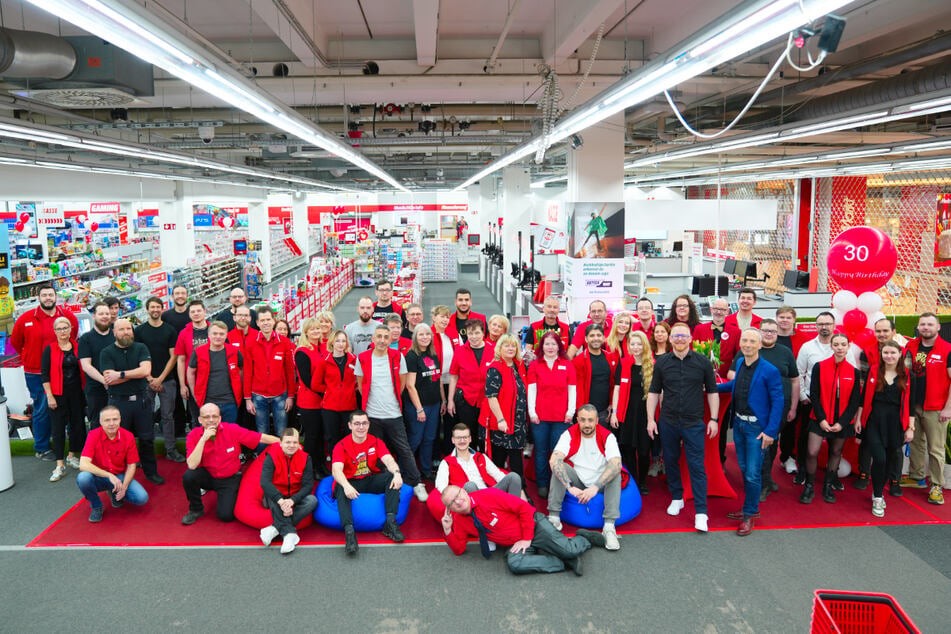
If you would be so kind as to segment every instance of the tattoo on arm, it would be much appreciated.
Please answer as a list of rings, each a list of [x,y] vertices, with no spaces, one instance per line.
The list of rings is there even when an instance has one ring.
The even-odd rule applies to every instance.
[[[552,467],[552,472],[564,485],[567,489],[571,487],[571,483],[569,477],[567,476],[565,464],[561,457],[557,457]]]
[[[599,490],[603,490],[613,479],[619,475],[621,468],[621,464],[620,460],[616,458],[612,458],[606,466],[604,471],[598,480],[597,485]]]

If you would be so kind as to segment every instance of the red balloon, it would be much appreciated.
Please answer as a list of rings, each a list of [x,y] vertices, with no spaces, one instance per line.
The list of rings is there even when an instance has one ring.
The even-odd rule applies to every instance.
[[[864,350],[871,349],[873,345],[875,345],[877,341],[873,332],[869,328],[864,328],[850,337],[850,341],[854,343]],[[874,347],[877,351],[877,346]]]
[[[864,329],[865,329],[868,321],[867,315],[858,309],[854,309],[847,312],[843,317],[843,329],[850,337]]]
[[[91,232],[95,232],[99,229],[99,224],[96,222],[92,222],[90,225],[89,229]]]
[[[898,255],[896,247],[888,236],[881,231],[871,227],[864,226],[847,229],[837,236],[830,246],[827,258],[828,274],[843,288],[858,294],[880,288],[891,278],[896,269]]]
[[[26,212],[21,213],[21,214],[19,218],[22,223],[26,224],[30,219],[30,214]]]
[[[24,231],[25,225],[23,221],[17,221],[14,226],[15,231],[20,232]]]

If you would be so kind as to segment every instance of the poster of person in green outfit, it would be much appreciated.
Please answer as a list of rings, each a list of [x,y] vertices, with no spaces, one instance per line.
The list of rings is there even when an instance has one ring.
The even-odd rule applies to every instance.
[[[624,203],[584,203],[570,204],[569,243],[569,254],[575,258],[624,258]]]

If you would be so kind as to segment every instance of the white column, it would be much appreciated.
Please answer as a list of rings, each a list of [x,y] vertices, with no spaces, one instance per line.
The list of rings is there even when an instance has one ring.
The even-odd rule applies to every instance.
[[[514,280],[511,276],[511,264],[519,262],[518,232],[522,232],[521,259],[524,263],[527,258],[532,206],[529,171],[522,167],[507,167],[502,172],[502,185],[499,208],[503,210],[503,225],[502,232],[504,288],[509,289]],[[503,311],[516,313],[515,308],[509,301],[507,292],[503,299]]]
[[[192,209],[190,201],[180,197],[175,200],[166,202],[160,202],[158,206],[159,212],[158,222],[160,234],[160,251],[163,268],[170,270],[186,266],[188,260],[194,256],[194,233]]]
[[[581,148],[574,150],[569,149],[567,160],[568,188],[568,202],[618,202],[624,200],[623,182],[624,174],[624,114],[620,113],[578,133],[584,142]]]
[[[250,241],[260,241],[262,246],[258,254],[260,266],[264,273],[263,279],[268,283],[271,282],[270,241],[266,201],[249,202],[248,208],[249,224],[248,228]]]

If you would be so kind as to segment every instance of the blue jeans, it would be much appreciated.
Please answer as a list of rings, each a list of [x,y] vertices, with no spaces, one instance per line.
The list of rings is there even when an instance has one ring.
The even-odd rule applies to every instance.
[[[51,426],[46,394],[42,384],[42,375],[37,373],[25,373],[26,383],[33,403],[32,426],[32,431],[34,438],[34,452],[43,453],[50,450],[50,444]]]
[[[102,491],[112,491],[113,485],[109,478],[94,475],[83,470],[77,475],[76,480],[78,487],[85,498],[89,501],[91,508],[101,508],[103,505],[98,493]],[[132,480],[127,489],[124,499],[133,505],[140,506],[148,502],[149,496],[143,486],[137,480]],[[119,474],[120,481],[124,477]]]
[[[562,434],[570,427],[570,423],[541,421],[537,424],[532,426],[535,441],[534,456],[536,483],[539,488],[549,486],[551,478],[551,472],[549,463],[550,455]]]
[[[705,433],[706,428],[702,421],[685,425],[674,425],[659,421],[664,464],[669,490],[673,500],[682,500],[684,494],[680,471],[681,440],[686,454],[686,460],[693,493],[695,514],[707,514],[707,481],[704,467]]]
[[[733,426],[733,434],[737,459],[744,481],[744,496],[743,513],[746,518],[750,517],[758,511],[758,507],[761,488],[763,459],[765,453],[762,448],[762,441],[756,438],[762,431],[758,422],[747,422],[734,417]]]
[[[285,410],[285,405],[287,396],[286,392],[278,396],[270,397],[266,397],[256,394],[252,394],[252,401],[256,410],[255,418],[256,420],[256,430],[260,433],[268,433],[269,419],[273,416],[275,435],[279,437],[283,431],[287,426],[287,414]]]
[[[230,423],[237,423],[238,411],[237,405],[233,402],[229,403],[214,403],[219,407],[221,419],[222,421]],[[257,406],[256,401],[254,406]]]
[[[434,443],[440,418],[440,402],[432,405],[424,405],[423,409],[426,418],[425,422],[420,422],[417,418],[415,409],[412,405],[405,410],[404,418],[406,423],[408,434],[408,440],[411,450],[415,453],[418,449],[419,462],[426,474],[432,469],[432,456]]]

